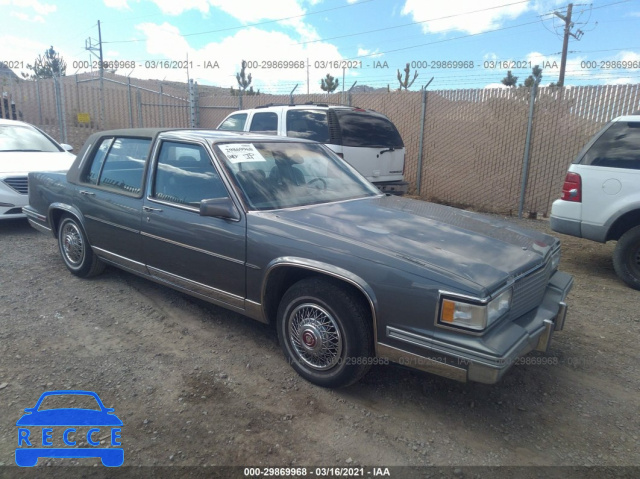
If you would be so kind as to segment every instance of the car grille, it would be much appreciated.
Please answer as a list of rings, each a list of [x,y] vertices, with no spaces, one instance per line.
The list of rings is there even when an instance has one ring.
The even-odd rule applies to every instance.
[[[511,318],[516,319],[540,305],[544,296],[547,285],[551,276],[551,261],[548,261],[544,266],[521,278],[517,279],[514,285],[513,292],[511,314]]]
[[[28,195],[28,179],[25,175],[25,177],[15,177],[5,178],[3,181],[5,184],[17,192],[24,195]]]

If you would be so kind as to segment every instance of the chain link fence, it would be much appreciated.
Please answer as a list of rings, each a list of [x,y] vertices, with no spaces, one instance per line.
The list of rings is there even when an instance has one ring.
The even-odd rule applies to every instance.
[[[137,127],[214,128],[230,113],[240,108],[252,108],[269,104],[316,103],[341,104],[376,110],[388,116],[398,128],[406,145],[405,177],[412,187],[410,192],[425,199],[486,211],[514,214],[520,205],[530,215],[548,215],[552,201],[558,196],[568,166],[589,138],[611,118],[640,110],[640,84],[557,88],[539,88],[534,103],[527,175],[522,205],[520,198],[532,90],[527,88],[448,90],[421,92],[403,91],[360,93],[343,92],[330,94],[230,96],[224,89],[187,83],[170,83],[105,74],[103,78],[87,74],[38,81],[6,80],[2,83],[3,100],[0,106],[1,117],[18,119],[34,124],[62,142],[71,144],[77,151],[92,132],[109,129]]]

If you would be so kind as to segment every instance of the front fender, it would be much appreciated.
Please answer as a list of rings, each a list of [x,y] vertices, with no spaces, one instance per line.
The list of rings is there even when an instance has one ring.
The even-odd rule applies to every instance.
[[[266,289],[269,282],[270,275],[280,267],[293,267],[316,272],[322,274],[347,282],[359,290],[364,295],[368,302],[371,310],[375,342],[377,347],[377,320],[378,302],[375,293],[369,284],[365,280],[349,271],[335,265],[305,258],[291,256],[274,258],[266,267],[262,285],[261,298],[262,305],[265,304]]]

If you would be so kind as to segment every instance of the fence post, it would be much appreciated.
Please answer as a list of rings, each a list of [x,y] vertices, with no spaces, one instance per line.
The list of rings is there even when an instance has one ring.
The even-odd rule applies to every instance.
[[[59,78],[53,75],[54,85],[54,94],[56,106],[56,110],[60,140],[61,142],[66,143],[66,130],[64,122],[63,106],[62,95],[60,86],[60,82]]]
[[[419,148],[418,157],[417,174],[416,183],[417,195],[420,197],[421,193],[422,163],[423,163],[423,144],[425,124],[425,120],[427,100],[427,88],[432,81],[434,77],[432,77],[426,85],[422,89],[422,99],[421,120],[420,133]]]
[[[42,106],[41,102],[40,89],[40,85],[39,78],[36,77],[36,94],[38,107],[39,117],[39,126],[43,126]]]
[[[129,116],[129,124],[130,128],[133,128],[133,111],[132,107],[131,88],[131,84],[130,77],[127,77],[128,102]]]
[[[198,85],[196,81],[194,84],[194,99],[196,118],[196,128],[200,128],[201,124],[200,119],[199,96],[198,91]]]
[[[160,85],[159,98],[160,119],[160,127],[163,128],[164,126],[164,119],[163,98],[163,90],[162,85]]]
[[[521,187],[518,211],[518,218],[522,218],[526,188],[528,179],[529,159],[532,125],[533,121],[535,98],[536,98],[537,88],[539,80],[536,80],[532,86],[529,110],[527,129],[523,162]]]
[[[138,127],[142,128],[143,126],[142,105],[142,101],[140,89],[138,87],[137,92],[137,100],[138,120]]]
[[[194,80],[190,78],[188,83],[189,89],[189,108],[190,112],[189,125],[190,128],[196,128],[196,124],[197,120],[196,115],[196,100]]]

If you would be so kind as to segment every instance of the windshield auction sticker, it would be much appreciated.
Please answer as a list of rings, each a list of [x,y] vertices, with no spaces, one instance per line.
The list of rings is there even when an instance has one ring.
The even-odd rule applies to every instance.
[[[224,153],[231,163],[258,162],[266,162],[266,160],[256,148],[253,144],[237,144],[224,144],[218,145],[219,149]]]
[[[34,467],[40,458],[100,458],[103,465],[109,467],[120,467],[124,461],[124,451],[121,447],[121,428],[124,424],[114,413],[114,408],[106,408],[97,394],[91,391],[69,390],[58,390],[43,393],[33,408],[27,408],[24,415],[17,421],[18,431],[18,446],[15,451],[15,462],[20,467]]]

